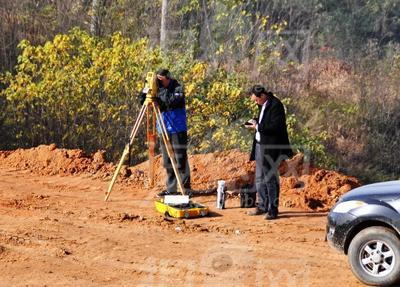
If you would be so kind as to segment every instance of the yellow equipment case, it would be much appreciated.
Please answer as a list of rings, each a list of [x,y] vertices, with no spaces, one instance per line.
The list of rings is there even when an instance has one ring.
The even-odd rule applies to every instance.
[[[159,200],[155,201],[155,207],[157,211],[167,216],[170,216],[176,218],[186,218],[203,217],[207,215],[209,211],[208,207],[191,201],[187,204],[173,205],[169,205],[164,203],[163,200]]]

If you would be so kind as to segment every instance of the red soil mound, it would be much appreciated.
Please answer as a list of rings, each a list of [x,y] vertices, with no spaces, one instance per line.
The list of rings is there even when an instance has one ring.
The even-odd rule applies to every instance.
[[[346,176],[333,171],[315,168],[305,161],[303,155],[299,154],[280,166],[281,180],[281,205],[288,207],[298,207],[308,210],[324,211],[330,209],[340,196],[361,183],[355,178]],[[42,145],[31,149],[0,152],[0,165],[14,167],[20,169],[27,169],[40,174],[62,174],[66,175],[84,173],[96,174],[96,176],[109,177],[116,167],[110,163],[105,162],[102,150],[90,156],[85,155],[81,150],[58,149],[54,144],[48,146]],[[193,190],[215,192],[218,180],[226,180],[227,190],[234,194],[244,185],[254,182],[255,163],[248,161],[249,155],[237,150],[231,150],[222,152],[188,156],[191,169],[191,181]],[[123,168],[122,177],[127,184],[135,185],[136,187],[145,188],[147,182],[148,168],[148,161],[130,168]],[[156,188],[160,190],[164,188],[165,173],[160,156],[157,156],[155,161],[156,179]]]
[[[304,161],[304,157],[301,153],[280,165],[281,205],[288,207],[299,207],[306,210],[311,210],[326,211],[330,209],[341,195],[356,187],[360,186],[360,182],[356,178],[347,176],[334,171],[316,168]],[[209,154],[193,155],[189,156],[189,161],[191,168],[191,181],[193,190],[208,191],[216,191],[217,181],[222,179],[226,181],[227,189],[234,194],[244,185],[254,183],[255,162],[248,162],[249,155],[237,150],[226,151]],[[147,177],[148,161],[129,169],[132,173],[130,180],[132,184],[139,185],[144,187]],[[161,157],[156,157],[156,187],[160,189],[164,188],[165,177],[165,173],[161,163]]]
[[[234,190],[249,182],[253,182],[254,178],[254,170],[255,166],[253,162],[248,162],[249,155],[236,150],[232,150],[228,151],[207,154],[189,155],[189,163],[191,171],[191,184],[193,189],[203,191],[216,189],[217,181],[220,180],[226,180],[227,190]],[[137,184],[141,185],[145,184],[145,179],[147,179],[148,161],[147,161],[131,168],[131,180]],[[156,187],[164,188],[165,184],[165,172],[162,164],[162,160],[160,156],[157,156],[155,162],[155,179]]]
[[[20,169],[27,169],[39,174],[48,175],[60,174],[65,175],[77,174],[85,172],[89,173],[104,172],[112,168],[111,164],[105,162],[104,157],[104,151],[99,151],[90,156],[85,155],[83,151],[78,149],[58,149],[54,143],[50,145],[41,145],[35,148],[27,149],[18,149],[14,151],[0,151],[0,165],[3,165],[13,167]]]

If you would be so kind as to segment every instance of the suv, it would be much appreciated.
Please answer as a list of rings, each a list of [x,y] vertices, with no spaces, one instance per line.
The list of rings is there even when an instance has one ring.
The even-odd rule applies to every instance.
[[[326,234],[327,241],[332,246],[348,256],[348,260],[352,270],[356,277],[365,284],[380,286],[391,285],[400,282],[400,181],[390,181],[363,186],[355,189],[342,196],[329,213]]]

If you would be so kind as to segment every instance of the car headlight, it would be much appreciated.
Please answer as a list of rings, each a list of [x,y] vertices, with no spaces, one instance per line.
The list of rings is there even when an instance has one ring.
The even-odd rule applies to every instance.
[[[333,208],[332,212],[339,213],[346,213],[351,210],[354,209],[358,208],[362,206],[366,205],[368,204],[362,201],[358,201],[352,200],[353,201],[348,201],[340,203]]]

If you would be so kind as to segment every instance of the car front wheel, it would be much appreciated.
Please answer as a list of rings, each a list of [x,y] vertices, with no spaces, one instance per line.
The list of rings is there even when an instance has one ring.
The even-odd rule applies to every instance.
[[[376,226],[367,228],[361,231],[354,237],[349,246],[348,255],[348,259],[353,272],[359,280],[368,285],[383,286],[388,286],[400,281],[400,241],[396,233],[389,228]]]

